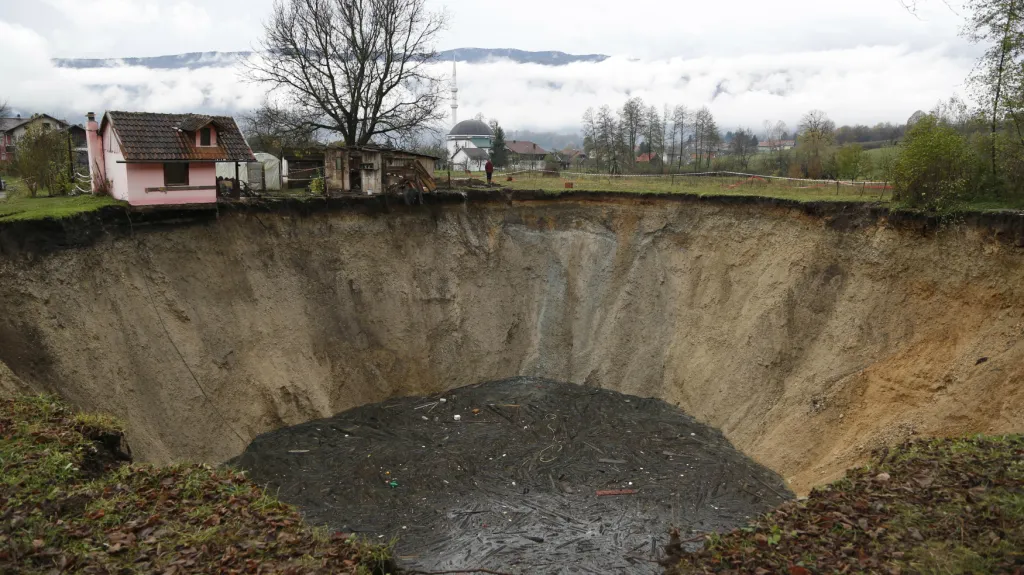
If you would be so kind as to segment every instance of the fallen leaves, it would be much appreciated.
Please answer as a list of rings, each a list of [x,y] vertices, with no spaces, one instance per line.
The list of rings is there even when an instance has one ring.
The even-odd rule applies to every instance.
[[[87,427],[75,424],[75,414],[52,398],[32,397],[0,401],[0,422],[16,421],[24,424],[0,426],[0,557],[0,573],[48,574],[57,570],[62,573],[162,573],[170,575],[217,573],[341,574],[387,570],[387,552],[342,535],[316,536],[294,509],[273,499],[238,472],[199,465],[161,467],[127,465],[80,432]],[[111,432],[91,425],[95,433]]]
[[[877,453],[872,466],[850,470],[844,479],[814,491],[806,500],[786,503],[781,508],[756,520],[750,527],[709,539],[705,549],[687,555],[668,573],[738,573],[807,575],[819,573],[870,572],[897,574],[920,571],[920,564],[944,565],[961,557],[974,557],[986,572],[1024,572],[1024,512],[1019,503],[1024,497],[1024,436],[1013,436],[920,440]]]

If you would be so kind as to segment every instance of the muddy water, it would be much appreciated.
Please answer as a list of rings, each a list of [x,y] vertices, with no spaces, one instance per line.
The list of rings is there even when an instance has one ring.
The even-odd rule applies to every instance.
[[[438,396],[405,398],[360,407],[329,418],[271,432],[258,437],[235,463],[248,470],[256,481],[265,483],[284,500],[299,506],[310,521],[379,541],[397,540],[396,553],[402,565],[429,570],[485,568],[518,573],[654,573],[670,525],[690,534],[732,528],[791,496],[778,476],[738,452],[717,432],[661,400],[640,398],[599,389],[530,378],[516,378],[458,389]]]

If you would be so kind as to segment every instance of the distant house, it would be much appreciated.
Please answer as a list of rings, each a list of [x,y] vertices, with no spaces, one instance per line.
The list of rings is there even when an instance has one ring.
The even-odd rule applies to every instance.
[[[543,170],[545,167],[545,158],[549,153],[535,143],[529,141],[515,140],[506,144],[506,147],[509,152],[509,159],[511,164],[518,169],[533,170]]]
[[[452,164],[454,168],[459,170],[480,171],[484,171],[486,163],[491,158],[487,149],[472,147],[459,148],[452,158]]]
[[[217,197],[216,162],[246,163],[257,161],[233,119],[229,117],[191,114],[160,114],[111,111],[107,113],[98,125],[92,113],[88,114],[87,133],[89,163],[94,191],[100,181],[110,181],[110,195],[133,205],[188,204],[215,203]]]
[[[793,149],[795,146],[795,140],[766,140],[758,143],[758,152],[768,152],[776,149],[787,150]]]
[[[558,153],[563,169],[568,169],[574,166],[579,166],[586,162],[588,158],[587,154],[582,150],[571,148],[567,148]]]
[[[0,163],[5,163],[13,160],[18,140],[33,126],[41,126],[44,130],[48,129],[67,130],[70,136],[69,147],[74,161],[83,168],[87,163],[87,157],[85,131],[81,126],[70,124],[64,121],[45,114],[37,114],[27,118],[20,117],[0,118]]]
[[[650,163],[659,159],[658,154],[654,153],[645,153],[636,157],[636,163]]]

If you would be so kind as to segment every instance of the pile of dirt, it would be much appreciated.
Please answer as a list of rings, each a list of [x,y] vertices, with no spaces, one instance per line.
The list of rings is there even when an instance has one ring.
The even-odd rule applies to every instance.
[[[437,396],[396,399],[347,411],[334,417],[279,430],[258,437],[235,463],[285,501],[299,506],[308,520],[384,542],[396,538],[399,564],[426,570],[487,568],[526,572],[655,573],[669,524],[689,533],[728,530],[792,497],[779,476],[737,452],[721,434],[659,399],[643,399],[605,390],[532,378],[516,378],[462,388]]]

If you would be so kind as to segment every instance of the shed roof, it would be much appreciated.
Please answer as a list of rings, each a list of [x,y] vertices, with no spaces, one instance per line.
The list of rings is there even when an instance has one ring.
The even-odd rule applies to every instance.
[[[164,114],[111,111],[103,117],[103,128],[111,124],[120,141],[125,160],[130,162],[165,161],[195,161],[214,162],[231,161],[252,162],[256,160],[232,117],[223,116],[207,116],[191,114]],[[190,133],[212,123],[217,130],[217,145],[208,147],[195,146],[195,137]]]

